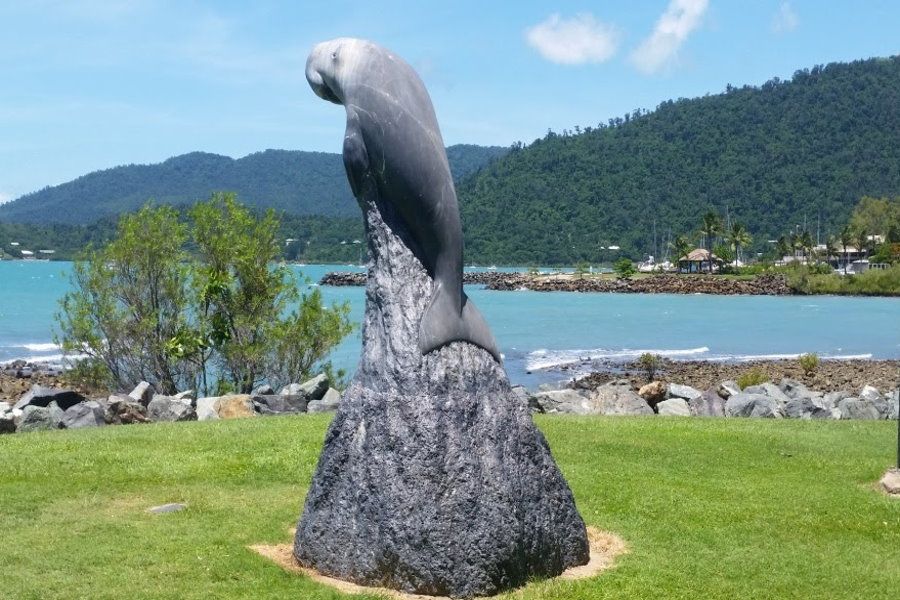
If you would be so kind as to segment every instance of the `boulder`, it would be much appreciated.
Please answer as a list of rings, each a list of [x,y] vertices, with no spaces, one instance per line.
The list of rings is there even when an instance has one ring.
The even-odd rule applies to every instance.
[[[251,399],[257,412],[270,415],[275,414],[289,414],[306,412],[307,408],[307,399],[302,395],[293,395],[268,394],[264,395],[252,395]]]
[[[725,402],[720,394],[722,388],[720,384],[719,389],[711,388],[704,392],[697,398],[688,401],[689,408],[692,416],[711,417],[725,417]]]
[[[866,400],[874,403],[883,401],[883,398],[880,392],[874,387],[870,385],[865,385],[862,389],[858,397],[862,400]]]
[[[99,402],[91,400],[73,406],[66,410],[61,421],[63,427],[70,429],[104,426],[106,425],[105,416],[106,410]]]
[[[21,433],[46,430],[51,430],[56,428],[53,423],[49,408],[32,405],[27,405],[23,410],[22,414],[18,422],[17,431]]]
[[[825,405],[828,406],[836,407],[839,403],[842,400],[849,397],[852,397],[852,394],[846,391],[841,390],[841,391],[830,392],[825,394],[824,397]]]
[[[777,386],[769,381],[761,384],[753,386],[750,386],[741,392],[747,394],[765,395],[776,400],[783,405],[791,399]]]
[[[4,414],[0,415],[0,434],[7,434],[16,432],[16,426],[15,421],[10,412]]]
[[[667,390],[665,384],[660,381],[653,381],[646,384],[639,389],[638,394],[643,399],[652,406],[666,399]]]
[[[887,419],[897,420],[900,416],[900,389],[896,389],[889,395],[888,406],[888,412]]]
[[[147,413],[150,420],[157,422],[189,421],[197,419],[197,413],[189,402],[168,396],[154,395],[152,399],[147,406]]]
[[[697,398],[701,396],[702,392],[690,386],[678,384],[670,383],[667,389],[667,394],[669,398],[681,398],[685,400],[689,400]]]
[[[72,390],[59,388],[49,388],[38,385],[33,385],[31,390],[19,399],[12,408],[24,409],[27,406],[47,407],[51,402],[55,401],[60,408],[64,410],[78,403],[87,400],[84,396]]]
[[[900,495],[900,470],[896,469],[889,469],[885,474],[880,481],[882,488],[888,493],[894,495]]]
[[[742,392],[731,396],[725,403],[725,414],[729,417],[751,417],[774,418],[781,418],[783,415],[780,403],[773,397],[763,394]]]
[[[183,400],[187,400],[193,402],[195,399],[195,395],[194,390],[188,390],[177,393],[172,397],[176,399]]]
[[[592,406],[589,399],[577,391],[570,389],[542,391],[536,393],[533,397],[536,404],[539,408],[540,412],[549,413],[591,414],[592,410]]]
[[[626,380],[616,380],[603,385],[597,388],[590,398],[591,408],[591,413],[606,415],[654,415],[653,410],[645,400],[631,390],[630,383]]]
[[[153,398],[155,391],[150,383],[142,380],[132,391],[128,396],[135,401],[140,403],[145,406],[147,406]]]
[[[841,400],[838,404],[838,409],[841,415],[841,419],[848,420],[876,420],[882,418],[882,413],[876,403],[859,398],[851,397]]]
[[[53,424],[55,428],[64,428],[65,426],[63,422],[65,415],[65,411],[59,407],[55,401],[50,403],[47,407],[50,412],[50,417]],[[79,406],[78,404],[73,406]]]
[[[234,394],[215,397],[208,397],[197,399],[196,408],[197,419],[202,421],[211,420],[244,418],[255,417],[256,413],[254,402],[250,395],[242,394]]]
[[[301,394],[305,395],[310,400],[321,400],[329,389],[329,381],[327,376],[323,372],[313,378],[302,383],[299,388]]]
[[[221,396],[214,405],[216,411],[220,419],[234,419],[255,417],[256,413],[250,396],[243,394]]]
[[[219,418],[215,408],[215,404],[219,397],[205,397],[197,399],[195,409],[198,421],[216,420]]]
[[[301,395],[301,388],[299,383],[292,383],[283,387],[279,392],[280,395]]]
[[[105,419],[108,424],[124,424],[145,423],[149,422],[147,415],[147,408],[140,402],[135,400],[129,396],[115,395],[110,395],[107,400],[107,405]]]
[[[339,408],[341,396],[340,392],[332,388],[328,388],[320,400],[313,400],[309,402],[307,410],[311,413],[330,412],[335,411]]]
[[[673,416],[684,417],[691,416],[691,410],[687,400],[680,398],[672,398],[658,403],[656,407],[659,416]]]
[[[793,399],[805,397],[809,397],[811,393],[807,386],[795,380],[788,378],[784,378],[779,385],[780,390],[789,398]]]
[[[251,392],[251,396],[263,396],[274,395],[275,393],[271,385],[267,384],[260,385]]]
[[[807,397],[800,397],[791,399],[787,402],[784,408],[784,415],[789,418],[810,419],[828,419],[832,418],[832,412],[830,408],[827,408],[816,403],[813,398]]]
[[[3,401],[1,402],[0,403],[0,416],[4,415],[12,410],[12,406],[7,402]]]
[[[722,398],[727,400],[730,396],[741,393],[741,389],[735,381],[731,380],[727,380],[720,383],[717,390],[718,395]]]
[[[526,405],[533,408],[538,408],[536,403],[531,403],[531,396],[528,391],[524,386],[520,385],[511,386],[511,391],[515,396],[517,398]]]

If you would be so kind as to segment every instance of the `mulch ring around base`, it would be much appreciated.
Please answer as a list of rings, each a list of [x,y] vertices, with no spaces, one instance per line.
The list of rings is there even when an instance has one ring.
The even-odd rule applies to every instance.
[[[261,544],[249,546],[251,550],[272,561],[286,571],[304,575],[321,584],[326,585],[340,592],[350,594],[379,594],[399,600],[450,600],[445,596],[429,596],[402,592],[390,589],[364,586],[323,575],[314,570],[300,566],[294,558],[292,543],[272,545]],[[614,567],[616,558],[628,552],[626,543],[614,534],[588,526],[587,530],[590,547],[590,558],[588,564],[570,568],[553,580],[578,580],[593,577]],[[524,590],[544,582],[528,584],[520,589]]]

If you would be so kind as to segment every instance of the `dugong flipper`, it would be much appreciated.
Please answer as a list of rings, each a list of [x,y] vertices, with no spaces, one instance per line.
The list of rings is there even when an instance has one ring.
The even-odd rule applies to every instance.
[[[482,316],[464,294],[462,282],[462,233],[455,190],[444,147],[430,98],[420,78],[408,64],[387,50],[364,40],[342,38],[319,44],[312,51],[306,64],[306,76],[315,93],[324,99],[346,106],[347,126],[343,149],[344,163],[353,193],[359,199],[367,178],[371,178],[381,199],[394,205],[418,247],[414,249],[434,281],[433,294],[419,325],[419,349],[424,354],[455,341],[466,341],[486,349],[499,363],[500,354],[493,336]]]

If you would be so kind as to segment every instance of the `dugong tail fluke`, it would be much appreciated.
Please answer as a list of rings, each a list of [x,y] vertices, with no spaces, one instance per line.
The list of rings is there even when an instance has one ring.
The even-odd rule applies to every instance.
[[[459,290],[446,290],[437,280],[432,298],[421,320],[419,330],[419,348],[423,355],[455,341],[464,341],[472,343],[488,351],[500,363],[501,357],[494,338],[482,316],[476,307],[463,292],[461,310],[457,308]],[[460,316],[455,319],[448,317],[455,314]]]

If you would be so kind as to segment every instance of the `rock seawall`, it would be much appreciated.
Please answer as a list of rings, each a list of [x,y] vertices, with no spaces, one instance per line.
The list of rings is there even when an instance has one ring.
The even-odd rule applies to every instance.
[[[468,272],[464,275],[464,282],[469,285],[484,285],[487,289],[499,291],[515,291],[520,290],[625,293],[712,294],[719,295],[789,295],[795,293],[789,286],[785,277],[780,274],[763,274],[750,279],[737,279],[713,275],[683,275],[663,274],[626,280],[595,276],[579,277],[571,274],[537,275],[526,273]],[[366,273],[330,272],[319,281],[320,285],[341,286],[361,286],[365,284]]]

